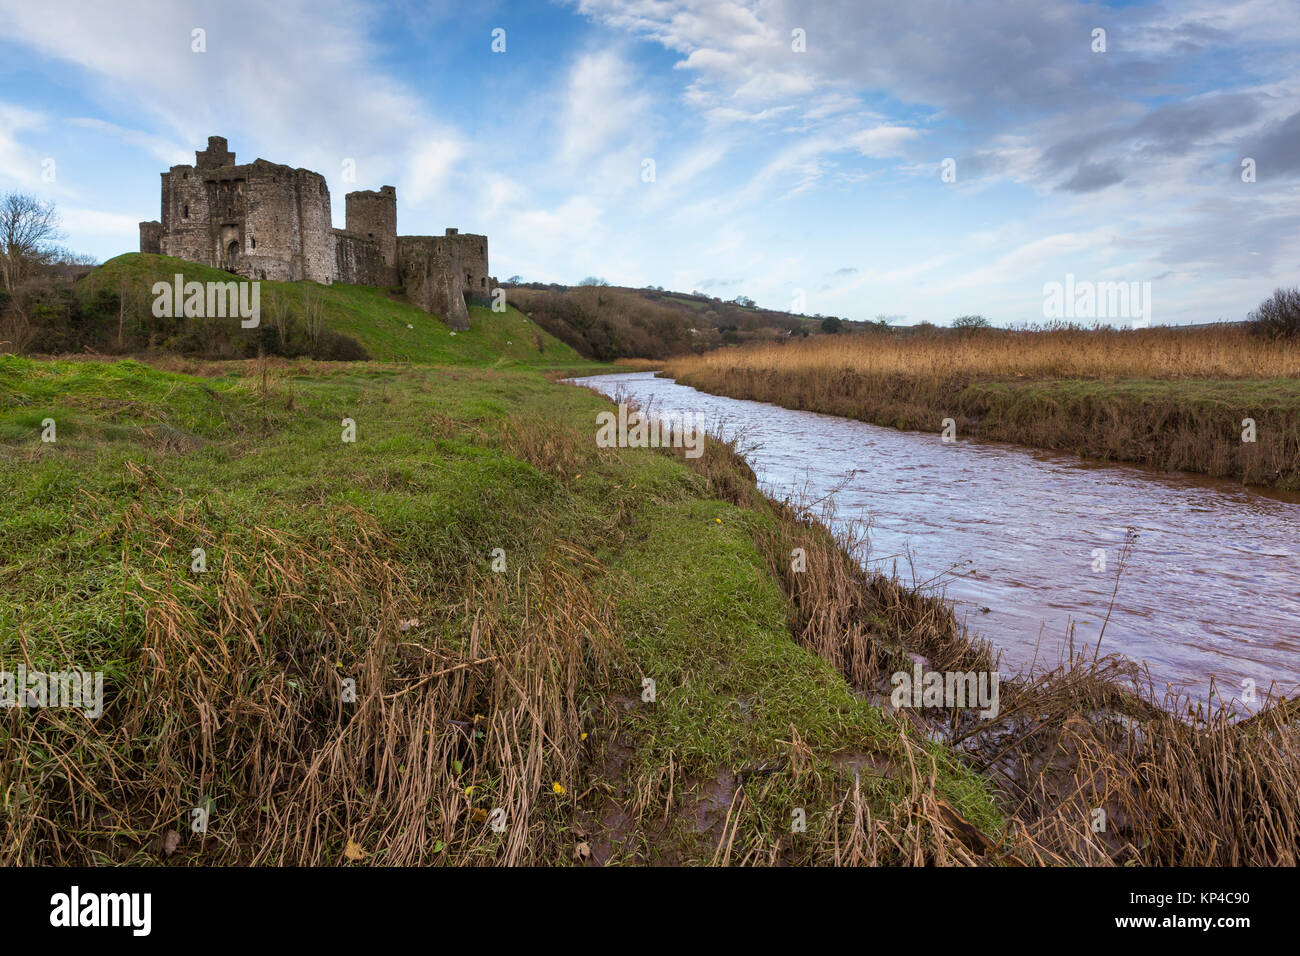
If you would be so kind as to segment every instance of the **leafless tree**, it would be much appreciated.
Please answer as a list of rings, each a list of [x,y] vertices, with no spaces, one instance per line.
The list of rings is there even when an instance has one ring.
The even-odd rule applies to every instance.
[[[16,192],[9,192],[0,197],[0,274],[6,291],[12,293],[23,276],[52,253],[54,243],[63,237],[59,230],[60,221],[53,203],[40,200],[33,196]]]
[[[1300,338],[1300,287],[1277,288],[1272,296],[1265,301],[1247,317],[1255,331],[1272,338]]]

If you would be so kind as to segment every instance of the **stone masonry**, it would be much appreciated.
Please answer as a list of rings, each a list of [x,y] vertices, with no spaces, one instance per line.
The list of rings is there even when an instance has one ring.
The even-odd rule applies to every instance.
[[[461,233],[450,227],[444,236],[397,236],[395,186],[346,194],[344,230],[332,228],[329,189],[322,174],[259,160],[238,166],[225,138],[212,136],[206,150],[196,151],[195,165],[177,165],[162,173],[161,221],[140,222],[140,252],[173,256],[236,273],[247,278],[283,281],[309,280],[325,284],[335,282],[402,289],[409,300],[455,329],[469,328],[468,302],[488,299],[497,285],[488,272],[487,236]]]

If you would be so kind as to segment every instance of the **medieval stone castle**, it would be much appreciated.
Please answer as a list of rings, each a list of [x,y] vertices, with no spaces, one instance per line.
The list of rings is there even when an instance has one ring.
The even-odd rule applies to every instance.
[[[411,302],[442,317],[450,328],[469,328],[467,302],[489,297],[496,285],[488,270],[487,237],[447,229],[445,236],[398,236],[396,226],[396,189],[388,184],[377,190],[347,193],[345,229],[333,229],[328,186],[320,173],[259,160],[238,166],[225,138],[211,136],[206,150],[196,152],[195,165],[177,165],[162,173],[161,221],[140,222],[140,252],[168,255],[222,269],[255,280],[338,282],[381,287],[401,287]]]

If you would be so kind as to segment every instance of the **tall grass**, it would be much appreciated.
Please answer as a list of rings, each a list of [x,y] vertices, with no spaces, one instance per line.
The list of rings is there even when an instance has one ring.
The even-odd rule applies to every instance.
[[[4,802],[0,810],[0,865],[142,863],[161,853],[204,864],[325,865],[340,862],[347,838],[349,858],[395,865],[442,863],[513,864],[553,860],[568,851],[540,821],[569,811],[551,792],[552,781],[582,780],[584,710],[578,688],[618,654],[601,605],[580,578],[553,557],[508,582],[478,571],[435,595],[401,575],[393,544],[368,515],[352,507],[334,510],[327,541],[309,541],[281,529],[257,527],[237,539],[207,527],[201,508],[170,503],[177,491],[158,472],[128,465],[137,500],[118,528],[132,555],[122,614],[138,615],[143,633],[125,679],[108,687],[109,707],[98,721],[60,710],[4,714],[0,737]],[[221,559],[205,586],[192,583],[173,560],[177,542],[202,542]],[[490,810],[511,822],[502,840],[485,824]],[[190,835],[196,808],[210,813],[211,826]],[[16,655],[30,662],[32,653],[20,631]]]
[[[669,360],[663,372],[682,383],[710,392],[843,416],[892,427],[939,432],[951,418],[959,438],[1013,442],[1092,457],[1235,478],[1254,484],[1300,489],[1300,342],[1257,337],[1242,327],[1222,325],[1200,329],[1092,330],[1065,327],[1042,331],[975,330],[964,332],[825,336],[801,343],[721,351]],[[1254,422],[1254,441],[1242,441],[1248,418]]]
[[[820,336],[783,345],[764,345],[672,359],[668,367],[673,376],[725,371],[796,373],[811,380],[847,372],[859,375],[896,375],[964,380],[1047,379],[1245,379],[1300,378],[1300,342],[1257,336],[1244,326],[1224,324],[1193,329],[1161,328],[1126,330],[1063,327],[1040,331],[976,330],[965,333],[870,334],[847,336]]]

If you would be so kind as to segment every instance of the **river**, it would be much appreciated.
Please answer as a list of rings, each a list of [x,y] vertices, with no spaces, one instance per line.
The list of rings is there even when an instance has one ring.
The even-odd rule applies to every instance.
[[[1102,641],[1102,651],[1123,654],[1147,666],[1158,693],[1168,686],[1204,702],[1214,678],[1222,698],[1240,697],[1248,679],[1261,695],[1271,687],[1291,698],[1300,684],[1300,495],[1264,492],[1208,477],[1096,462],[1011,445],[942,440],[938,434],[902,431],[832,416],[708,394],[647,373],[620,373],[573,380],[611,397],[622,395],[661,414],[691,413],[728,435],[737,435],[764,491],[772,496],[833,497],[837,519],[869,522],[869,550],[859,559],[909,582],[934,581],[972,631],[990,639],[1010,669],[1056,664],[1072,625],[1076,647],[1095,645],[1115,592],[1116,566],[1129,528],[1136,531]]]

